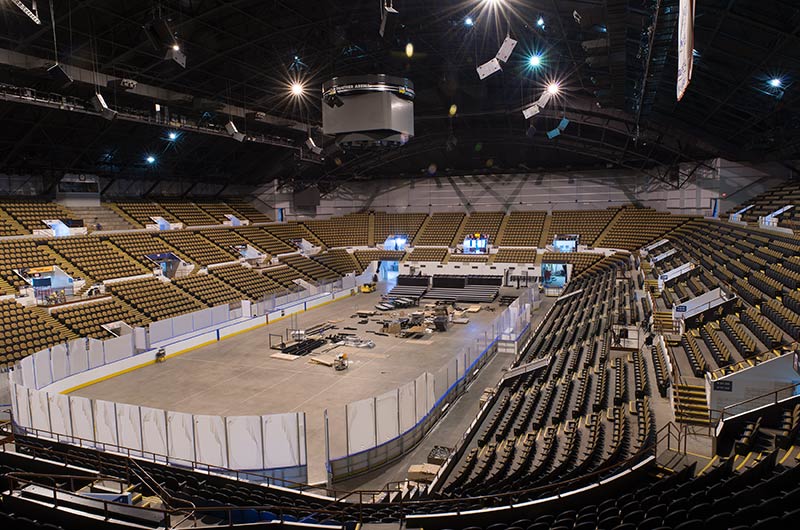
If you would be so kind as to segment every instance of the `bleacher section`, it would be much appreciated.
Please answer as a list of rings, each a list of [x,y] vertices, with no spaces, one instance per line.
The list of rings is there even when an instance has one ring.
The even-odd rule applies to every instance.
[[[363,269],[352,254],[343,249],[332,249],[317,255],[313,256],[313,259],[329,269],[332,270],[341,276],[351,273],[361,273]]]
[[[314,282],[323,282],[337,279],[339,276],[336,272],[323,265],[300,254],[291,254],[280,257],[280,261],[286,264],[300,272],[309,279]]]
[[[153,277],[121,282],[117,282],[107,285],[108,290],[151,320],[159,320],[202,309],[207,306],[177,287]]]
[[[449,247],[457,234],[456,234],[466,214],[459,212],[446,212],[444,213],[434,213],[429,216],[428,221],[413,243],[415,245]]]
[[[792,204],[796,205],[794,208],[778,216],[778,224],[796,230],[800,224],[800,189],[800,182],[790,181],[772,188],[746,202],[735,207],[725,214],[726,216],[751,205],[755,206],[743,214],[742,220],[752,224],[757,227],[758,218],[768,215],[787,205]]]
[[[42,222],[44,220],[60,220],[77,219],[78,217],[67,208],[56,203],[44,201],[12,199],[0,199],[0,208],[26,230],[26,233],[30,233],[34,230],[47,229],[47,225]],[[5,226],[12,226],[9,222]]]
[[[265,223],[272,222],[271,218],[254,207],[253,205],[241,198],[225,198],[224,203],[233,209],[239,219],[245,219],[253,223]]]
[[[551,215],[551,223],[545,239],[545,244],[552,244],[555,235],[580,235],[580,244],[590,246],[596,246],[595,240],[614,217],[617,212],[617,208],[610,208],[605,210],[575,210],[553,211]]]
[[[547,212],[539,211],[513,211],[508,214],[506,227],[502,235],[496,242],[491,242],[496,246],[525,247],[537,247],[539,243],[547,216]]]
[[[497,246],[497,234],[499,230],[505,214],[502,212],[474,212],[467,217],[466,221],[456,237],[456,243],[461,243],[467,235],[478,233],[489,236],[489,244]]]
[[[296,247],[291,246],[289,243],[279,238],[276,234],[281,232],[274,227],[267,228],[265,227],[245,227],[234,230],[236,234],[246,239],[257,248],[259,248],[272,255],[292,252],[296,251]]]
[[[447,256],[448,252],[447,248],[419,247],[415,247],[407,256],[407,261],[425,261],[442,262]]]
[[[297,279],[307,279],[304,275],[295,269],[287,265],[279,265],[277,266],[272,266],[263,270],[262,273],[275,283],[285,288],[290,291],[296,291],[302,289],[293,281]]]
[[[427,215],[423,213],[407,213],[399,214],[393,213],[375,212],[373,216],[374,222],[374,243],[377,245],[383,244],[389,236],[400,235],[405,235],[409,244],[413,241],[425,220]]]
[[[127,255],[120,252],[111,245],[94,236],[82,236],[51,240],[48,244],[53,250],[94,279],[101,281],[111,279],[136,276],[153,272],[139,262]]]
[[[139,231],[141,232],[131,232],[109,236],[108,240],[117,247],[151,271],[155,267],[155,263],[146,257],[150,255],[168,253],[172,253],[184,259],[188,259],[158,236],[159,235]]]
[[[173,280],[173,285],[179,287],[208,306],[215,306],[237,302],[247,298],[246,296],[235,289],[228,284],[214,276],[209,274],[199,274],[184,277]]]
[[[254,301],[258,301],[268,295],[283,292],[286,288],[248,267],[234,264],[211,268],[209,273],[219,278]]]
[[[536,262],[537,252],[535,248],[531,249],[511,248],[500,248],[494,257],[494,263],[523,263],[532,264]]]
[[[323,245],[322,241],[318,238],[303,225],[299,223],[283,223],[279,224],[272,224],[263,228],[268,232],[288,245],[293,249],[286,252],[297,250],[293,242],[304,239],[315,245],[319,246]]]
[[[677,216],[647,208],[625,207],[613,225],[603,236],[595,242],[593,246],[608,248],[619,248],[629,250],[637,249],[650,242],[657,240],[666,233],[692,218],[684,216]]]
[[[52,317],[56,318],[78,336],[99,339],[106,339],[116,336],[101,326],[121,321],[132,327],[143,326],[150,323],[149,319],[137,311],[124,305],[118,300],[112,298],[93,302],[76,304],[61,308],[53,308],[50,313]]]
[[[798,339],[797,323],[800,315],[791,303],[796,291],[795,280],[787,273],[792,272],[794,253],[792,239],[777,233],[771,237],[733,225],[701,220],[693,220],[665,235],[679,254],[671,256],[671,262],[653,270],[653,276],[660,270],[667,270],[677,263],[692,261],[699,266],[690,275],[670,284],[662,294],[669,308],[678,301],[694,297],[719,285],[725,285],[734,290],[740,297],[735,313],[710,316],[703,325],[687,331],[678,343],[671,344],[679,364],[698,377],[710,372],[715,375],[742,369],[775,355],[780,347]],[[756,253],[770,258],[770,262],[759,257]]]
[[[215,218],[210,215],[198,206],[191,202],[174,199],[158,199],[157,204],[187,226],[206,226],[218,224]]]
[[[369,214],[363,213],[357,213],[323,220],[304,221],[304,225],[324,243],[328,247],[368,246],[369,223],[370,219]]]
[[[137,223],[141,227],[154,223],[151,217],[161,217],[170,223],[178,222],[178,219],[160,206],[150,201],[138,200],[117,200],[109,205],[117,208],[130,219]]]
[[[602,254],[588,253],[576,253],[545,252],[542,257],[542,263],[569,263],[573,265],[573,277],[581,273],[603,258]]]
[[[33,353],[48,347],[68,341],[77,337],[62,324],[53,319],[42,309],[24,307],[12,300],[0,300],[0,346],[0,367],[10,366],[15,362]]]
[[[362,270],[368,266],[368,264],[374,261],[402,261],[406,255],[405,251],[377,250],[356,250],[354,255]]]
[[[239,256],[234,254],[232,250],[223,249],[213,243],[199,232],[179,231],[169,231],[163,233],[161,236],[165,241],[185,255],[193,262],[202,265],[207,265],[230,262],[237,260]]]

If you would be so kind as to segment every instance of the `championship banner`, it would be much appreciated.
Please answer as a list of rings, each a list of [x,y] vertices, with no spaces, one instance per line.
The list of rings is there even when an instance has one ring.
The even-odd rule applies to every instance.
[[[694,30],[695,0],[680,0],[680,5],[678,27],[678,55],[677,92],[677,101],[681,100],[691,80],[693,64]]]

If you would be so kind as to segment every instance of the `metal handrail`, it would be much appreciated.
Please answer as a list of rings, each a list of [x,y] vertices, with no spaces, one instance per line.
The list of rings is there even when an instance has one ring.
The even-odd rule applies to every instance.
[[[779,400],[777,395],[782,392],[791,391],[793,396],[795,390],[800,386],[800,382],[798,382],[763,394],[758,396],[746,399],[726,406],[721,409],[709,409],[710,414],[711,412],[720,413],[715,426],[724,421],[726,414],[733,416],[750,411],[747,411],[732,413],[727,412],[731,409],[772,396],[773,397],[772,404],[777,404]]]

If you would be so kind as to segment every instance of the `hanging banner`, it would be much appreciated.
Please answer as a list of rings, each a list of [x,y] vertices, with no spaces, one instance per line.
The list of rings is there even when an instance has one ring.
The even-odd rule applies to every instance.
[[[680,6],[678,26],[678,61],[677,84],[677,101],[681,100],[691,80],[693,66],[694,32],[695,0],[680,0]]]

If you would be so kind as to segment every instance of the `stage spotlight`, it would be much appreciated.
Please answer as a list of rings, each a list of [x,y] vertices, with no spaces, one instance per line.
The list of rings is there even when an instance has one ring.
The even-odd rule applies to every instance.
[[[108,120],[112,120],[117,116],[117,112],[109,108],[105,101],[103,97],[100,93],[95,93],[91,101],[94,108],[97,112],[101,113],[103,118]]]
[[[541,55],[537,54],[530,56],[528,63],[530,67],[534,68],[538,68],[542,63],[542,59]]]
[[[172,50],[175,51],[180,51],[180,47],[178,43],[174,43],[172,46]]]
[[[178,133],[172,131],[168,133],[168,138],[170,141],[174,141],[177,140],[178,136]]]
[[[305,90],[303,84],[298,82],[294,82],[291,86],[291,94],[296,97],[299,97],[303,95]]]
[[[773,78],[769,81],[769,85],[774,88],[780,88],[782,85],[782,80],[779,78]]]
[[[450,117],[454,117],[457,113],[457,105],[453,104],[452,104],[449,109],[448,113]]]
[[[393,7],[393,0],[382,0],[381,13],[381,23],[379,33],[382,38],[390,39],[394,33],[395,27],[397,25],[399,12]]]
[[[551,95],[557,95],[560,91],[560,86],[556,83],[551,83],[549,84],[548,84],[546,89],[547,93]]]
[[[468,27],[472,27],[474,24],[474,20],[470,17],[466,17],[464,21],[464,25]]]
[[[543,17],[540,16],[537,20],[536,23],[537,26],[541,28],[544,28],[545,26],[545,22],[543,18]]]
[[[414,48],[413,44],[409,42],[408,44],[407,42],[405,49],[405,53],[408,58],[412,58],[414,53]]]
[[[150,155],[148,155],[145,159],[148,164],[154,164],[156,160],[154,156]]]
[[[245,134],[239,132],[236,126],[232,120],[225,125],[226,132],[238,142],[243,142],[245,138]]]

